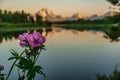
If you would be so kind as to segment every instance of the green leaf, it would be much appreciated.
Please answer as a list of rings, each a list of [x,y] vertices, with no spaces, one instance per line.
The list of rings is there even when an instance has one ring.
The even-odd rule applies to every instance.
[[[45,45],[42,45],[38,48],[45,50],[46,50],[45,47]]]
[[[14,55],[17,59],[19,55],[15,50],[14,50],[12,48],[10,52],[12,53],[13,57]]]
[[[41,66],[35,66],[33,67],[37,70],[43,69]]]
[[[8,59],[8,60],[19,59],[20,57],[18,53],[12,49],[10,50],[12,51],[10,51],[13,56]]]
[[[44,50],[48,50],[46,48],[42,48]]]
[[[42,71],[41,69],[44,69],[40,66],[34,66],[35,71],[40,74],[42,74],[45,78],[46,76]]]
[[[5,76],[7,74],[0,74],[0,76]]]
[[[40,73],[38,74],[42,74],[46,79],[46,76],[40,69]]]
[[[16,59],[16,57],[11,57],[7,60],[11,60]]]
[[[40,74],[41,76],[41,74],[45,77],[47,76],[40,70],[43,69],[41,66],[37,65],[32,68],[33,69],[28,70],[27,74],[28,78],[28,80],[34,79],[36,73]]]
[[[40,47],[45,47],[45,45],[41,45]]]
[[[40,70],[43,69],[41,66],[34,66],[35,73],[36,71],[38,74]]]
[[[24,69],[28,70],[32,68],[33,68],[34,62],[32,62],[32,60],[28,58],[27,59],[23,57],[21,57],[18,64],[16,66],[20,68],[20,69]]]
[[[27,72],[28,80],[31,80],[35,78],[36,72],[34,70],[30,70]]]

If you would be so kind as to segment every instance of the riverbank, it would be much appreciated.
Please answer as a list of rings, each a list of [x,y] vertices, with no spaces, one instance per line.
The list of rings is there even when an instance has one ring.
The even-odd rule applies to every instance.
[[[22,31],[33,30],[37,29],[35,30],[41,29],[46,26],[38,26],[40,25],[33,23],[35,24],[31,23],[0,23],[0,31],[3,31],[1,32],[6,31]]]
[[[68,29],[82,30],[103,30],[108,29],[113,27],[120,28],[120,24],[118,23],[114,24],[110,23],[112,24],[93,24],[87,23],[89,24],[53,24],[53,26],[58,27],[60,27]]]
[[[33,23],[35,24],[31,23],[0,23],[0,28],[7,28],[20,27],[34,27],[32,26],[36,27],[39,25],[37,24]]]
[[[30,30],[43,28],[54,27],[60,27],[68,29],[85,30],[83,29],[88,30],[92,30],[90,29],[95,30],[102,30],[107,29],[113,27],[118,27],[119,29],[120,25],[119,23],[114,24],[110,23],[112,24],[108,23],[110,24],[103,24],[101,23],[97,24],[93,23],[95,24],[91,23],[89,23],[83,24],[85,23],[81,23],[73,24],[75,23],[71,24],[52,24],[51,26],[43,25],[39,25],[35,23],[34,24],[32,23],[0,23],[0,31],[12,31],[12,30],[16,31],[19,30],[19,31],[23,30],[21,31],[25,30],[25,31],[29,29]]]

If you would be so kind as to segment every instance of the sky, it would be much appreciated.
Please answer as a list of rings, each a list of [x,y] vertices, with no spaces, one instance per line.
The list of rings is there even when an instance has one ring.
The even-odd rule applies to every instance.
[[[102,15],[103,14],[109,11],[108,7],[109,8],[111,6],[110,3],[109,3],[105,0],[0,0],[0,9],[5,10],[5,9],[13,11],[20,10],[18,11],[23,10],[24,10],[24,11],[29,13],[34,14],[43,8],[47,8],[53,11],[55,14],[65,16],[70,16],[74,14],[75,13],[79,13],[85,16],[90,16],[94,14]]]

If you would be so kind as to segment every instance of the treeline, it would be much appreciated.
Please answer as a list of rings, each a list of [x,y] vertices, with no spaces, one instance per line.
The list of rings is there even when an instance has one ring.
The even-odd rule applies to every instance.
[[[13,12],[5,10],[0,10],[0,22],[4,22],[15,23],[35,23],[34,17],[30,14],[23,11],[24,10],[20,11],[22,12],[18,11]]]
[[[13,11],[1,10],[0,8],[0,22],[11,23],[35,23],[41,25],[52,24],[50,22],[46,21],[42,21],[42,18],[37,12],[34,16],[29,13],[26,13],[23,9],[22,11],[18,11],[12,12]]]
[[[120,13],[117,14],[113,16],[109,16],[105,18],[107,20],[113,23],[120,23]]]
[[[116,23],[120,23],[120,13],[116,14],[118,15],[106,17],[102,19],[92,20],[87,20],[81,19],[74,21],[76,20],[71,21],[67,20],[69,21],[63,21],[59,22],[61,21],[55,22],[43,21],[42,18],[39,13],[36,13],[34,16],[29,13],[26,13],[24,10],[20,11],[10,12],[12,11],[2,10],[0,8],[0,22],[7,23],[33,23],[34,24],[35,23],[39,25],[44,25],[59,24],[101,24]]]
[[[53,22],[56,24],[106,24],[111,23],[109,20],[105,19],[92,20],[87,20],[81,19],[83,20],[78,20],[74,21],[76,20],[70,21],[65,21],[57,22]]]

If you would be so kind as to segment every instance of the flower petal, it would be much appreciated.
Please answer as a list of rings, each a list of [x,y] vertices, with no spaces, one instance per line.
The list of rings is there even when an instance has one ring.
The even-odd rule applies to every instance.
[[[29,39],[30,34],[26,33],[23,33],[23,36],[27,39]]]
[[[21,41],[20,43],[19,43],[21,47],[26,47],[26,42]]]
[[[35,32],[33,33],[34,39],[38,40],[42,35],[38,32]]]
[[[25,40],[25,37],[23,35],[19,35],[18,39],[21,41]]]
[[[34,42],[34,39],[33,34],[30,34],[29,37],[28,42]]]
[[[0,65],[0,70],[4,70],[4,66]]]

